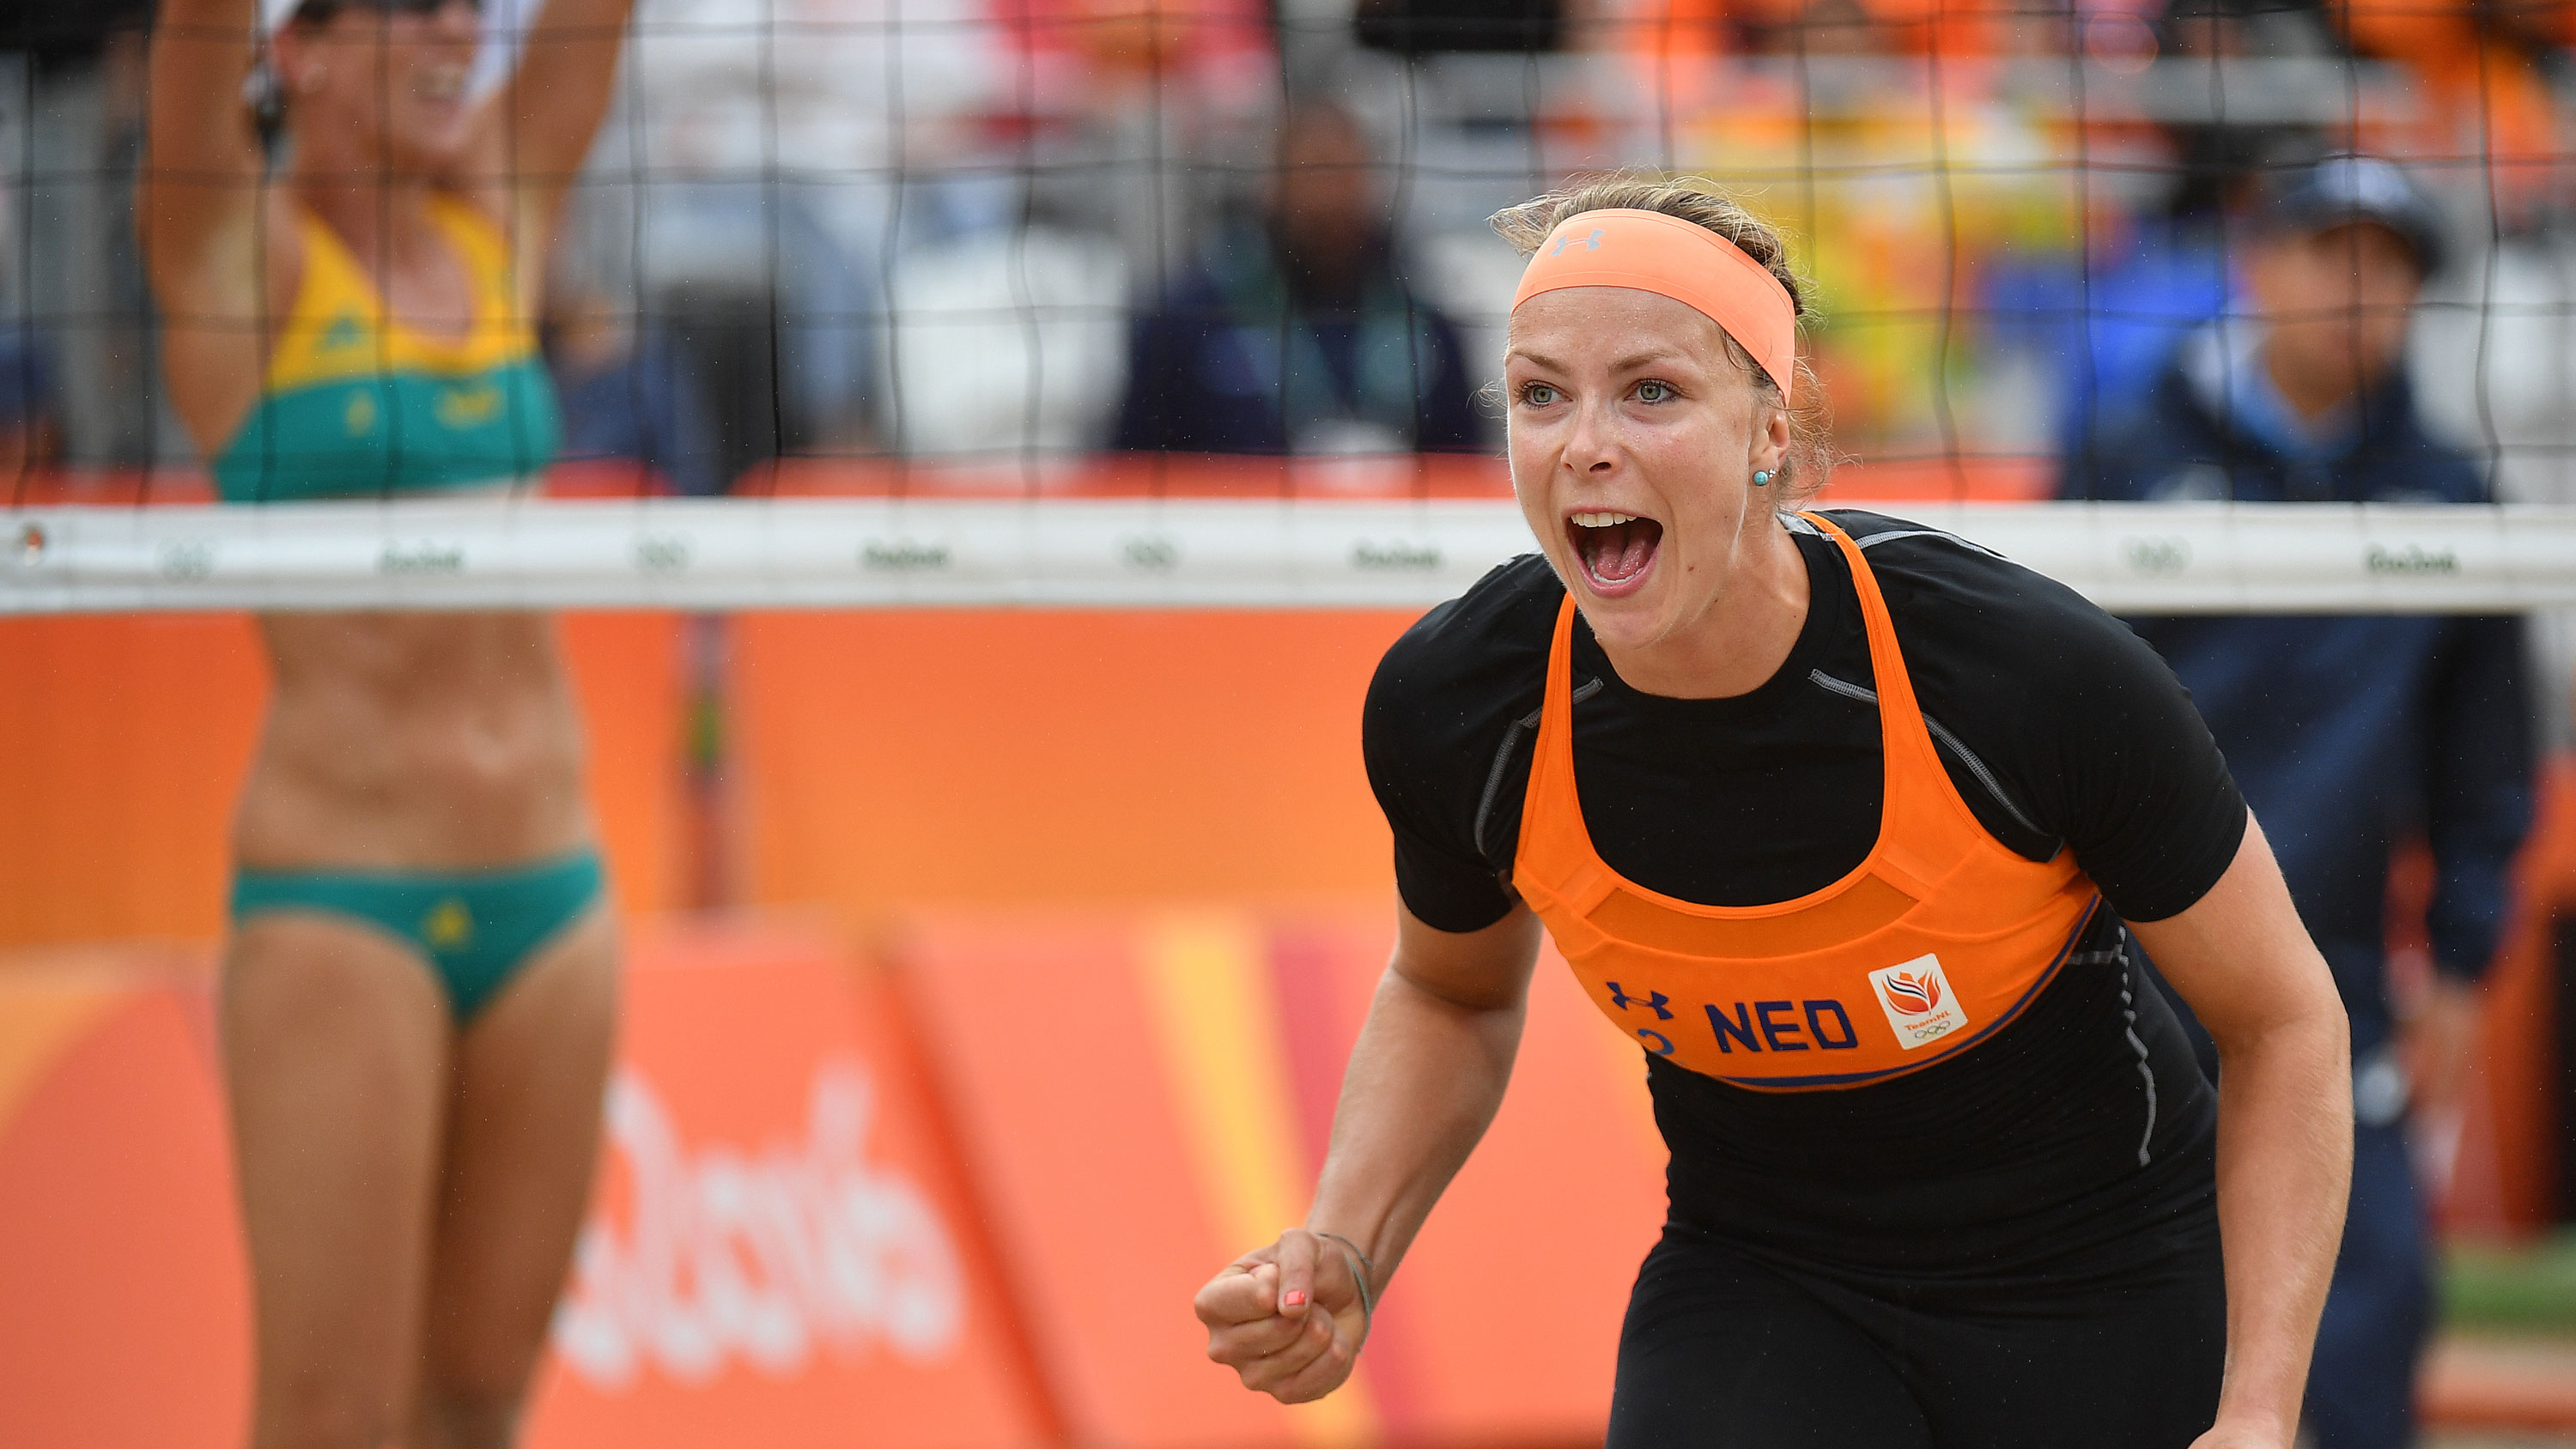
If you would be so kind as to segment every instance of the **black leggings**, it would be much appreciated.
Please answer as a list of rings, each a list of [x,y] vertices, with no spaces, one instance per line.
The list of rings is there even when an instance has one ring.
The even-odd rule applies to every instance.
[[[1870,1291],[1845,1280],[1761,1262],[1695,1228],[1673,1223],[1643,1266],[1623,1325],[1607,1449],[2070,1449],[2184,1449],[2212,1424],[2224,1353],[2224,1296],[2215,1237],[2151,1272],[2130,1271],[2088,1287],[2065,1282],[2018,1294],[1994,1288]]]

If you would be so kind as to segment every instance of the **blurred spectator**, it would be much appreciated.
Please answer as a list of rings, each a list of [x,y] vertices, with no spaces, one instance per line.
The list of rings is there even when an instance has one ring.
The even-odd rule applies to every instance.
[[[673,491],[690,497],[724,492],[729,478],[688,361],[666,331],[648,323],[640,326],[616,308],[605,294],[557,278],[548,289],[540,333],[557,391],[562,431],[560,455],[565,460],[622,459],[645,464]]]
[[[2390,1449],[2413,1441],[2413,1382],[2432,1313],[2424,1215],[2406,1138],[2408,1113],[2443,1107],[2460,1090],[2476,1014],[2476,986],[2497,948],[2508,900],[2508,864],[2531,822],[2533,762],[2521,619],[2420,616],[2167,618],[2136,622],[2190,689],[2273,846],[2303,918],[2334,971],[2352,1022],[2357,1139],[2350,1213],[2310,1377],[2308,1412],[2318,1449]],[[2425,433],[2400,361],[2413,303],[2444,249],[2434,211],[2394,167],[2370,158],[2340,157],[2283,173],[2263,203],[2242,271],[2254,318],[2209,324],[2186,339],[2152,389],[2109,417],[2068,459],[2060,491],[2073,498],[2483,503],[2488,485],[2469,460]],[[2426,920],[2436,967],[2419,1000],[2392,1000],[2385,945],[2390,857],[2401,833],[2427,837],[2438,877]]]
[[[587,227],[583,264],[607,294],[635,299],[645,322],[636,344],[646,353],[676,345],[690,366],[719,455],[714,470],[728,481],[785,453],[847,451],[868,445],[881,395],[875,363],[882,342],[886,256],[905,242],[905,229],[942,210],[914,183],[969,158],[985,111],[1006,87],[1000,29],[983,0],[639,0],[624,72],[623,114],[605,126],[578,201]]]
[[[1258,226],[1226,226],[1153,311],[1132,326],[1128,388],[1112,446],[1128,449],[1263,454],[1463,450],[1479,446],[1480,428],[1457,329],[1396,274],[1388,210],[1369,146],[1357,120],[1336,106],[1312,102],[1291,108],[1282,125]]]
[[[5,178],[9,213],[0,246],[7,276],[0,313],[32,328],[55,388],[67,461],[94,466],[135,465],[155,458],[161,388],[130,203],[141,146],[143,40],[154,8],[150,0],[13,0],[0,8],[0,178]]]

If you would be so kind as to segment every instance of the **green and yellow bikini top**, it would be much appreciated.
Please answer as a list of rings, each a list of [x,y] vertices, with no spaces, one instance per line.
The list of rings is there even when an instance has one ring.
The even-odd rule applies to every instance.
[[[392,318],[378,288],[338,236],[315,215],[302,213],[303,273],[292,308],[274,342],[259,399],[212,467],[216,488],[226,502],[293,501],[455,489],[530,477],[553,461],[561,432],[552,386],[537,345],[533,318],[524,314],[512,283],[509,248],[495,222],[461,199],[433,196],[428,217],[465,263],[473,293],[472,319],[463,337],[427,336]]]

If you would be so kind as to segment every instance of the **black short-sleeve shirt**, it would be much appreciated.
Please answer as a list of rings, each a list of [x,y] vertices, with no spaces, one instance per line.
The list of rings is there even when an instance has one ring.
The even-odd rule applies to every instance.
[[[1995,1224],[1981,1167],[2057,1204],[2136,1197],[2156,1213],[2207,1189],[2208,1091],[2172,1018],[2138,972],[2117,918],[2154,921],[2190,908],[2232,863],[2245,829],[2245,806],[2208,731],[2163,661],[2124,625],[2057,583],[1949,534],[1865,512],[1831,515],[1861,544],[1893,618],[1904,663],[1952,784],[1992,836],[2034,861],[2068,849],[2109,901],[2066,969],[2014,1025],[1959,1056],[1890,1082],[1824,1093],[1756,1092],[1650,1062],[1658,1115],[1672,1149],[1675,1212],[1833,1251],[1852,1248],[1841,1188],[1818,1200],[1818,1181],[1867,1184],[1882,1205],[1911,1203],[1918,1224],[1953,1222],[1949,1248],[1972,1252]],[[1632,880],[1677,898],[1730,907],[1790,899],[1832,883],[1867,856],[1878,833],[1883,780],[1874,674],[1848,563],[1833,541],[1792,520],[1811,585],[1809,614],[1786,661],[1769,681],[1741,697],[1687,700],[1645,694],[1623,683],[1579,619],[1574,640],[1575,761],[1585,822],[1605,862]],[[1385,655],[1368,694],[1362,737],[1371,783],[1393,830],[1398,888],[1411,913],[1438,930],[1474,931],[1504,916],[1549,646],[1564,587],[1540,556],[1510,561],[1415,625]],[[1993,1251],[2051,1251],[2043,1226],[2017,1219]],[[1936,1164],[1954,1187],[1914,1203],[1903,1169]]]

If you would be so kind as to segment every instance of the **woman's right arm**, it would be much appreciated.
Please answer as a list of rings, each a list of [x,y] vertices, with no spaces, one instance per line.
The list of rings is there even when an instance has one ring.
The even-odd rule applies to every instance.
[[[258,0],[161,0],[150,49],[146,150],[138,181],[136,217],[146,264],[164,306],[233,310],[262,279],[258,224],[264,159],[243,90],[252,63]]]
[[[1194,1307],[1209,1331],[1209,1357],[1236,1369],[1244,1384],[1290,1403],[1322,1397],[1348,1378],[1363,1340],[1366,1317],[1352,1263],[1334,1237],[1354,1246],[1374,1264],[1368,1294],[1381,1292],[1436,1201],[1481,1138],[1503,1098],[1519,1043],[1541,926],[1526,907],[1516,904],[1503,920],[1476,932],[1437,931],[1400,907],[1398,944],[1348,1064],[1330,1149],[1307,1224],[1238,1259],[1199,1291]]]

